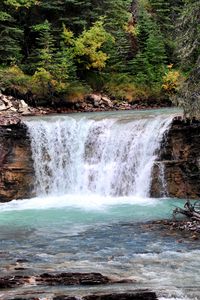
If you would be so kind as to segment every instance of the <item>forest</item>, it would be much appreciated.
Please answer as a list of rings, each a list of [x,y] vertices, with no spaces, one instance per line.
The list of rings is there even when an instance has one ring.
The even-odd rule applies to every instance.
[[[58,103],[73,98],[79,101],[90,92],[99,92],[107,94],[113,99],[133,103],[137,100],[145,101],[156,99],[160,102],[167,99],[184,108],[186,113],[199,118],[200,89],[199,85],[200,73],[200,49],[199,45],[200,39],[200,0],[67,0],[2,0],[0,4],[0,88],[2,92],[29,99],[32,94],[37,98],[38,102],[49,106],[53,99],[59,99]]]

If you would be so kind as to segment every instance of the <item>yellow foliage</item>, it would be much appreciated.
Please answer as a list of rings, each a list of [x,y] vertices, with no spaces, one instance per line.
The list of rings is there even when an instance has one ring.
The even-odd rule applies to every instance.
[[[86,65],[84,66],[88,69],[92,68],[101,70],[105,67],[106,63],[106,61],[109,57],[108,55],[101,50],[100,50],[104,43],[109,42],[107,41],[114,42],[114,40],[112,36],[104,29],[102,21],[98,21],[94,23],[94,24],[88,31],[84,30],[82,34],[75,40],[74,47],[74,56],[77,57],[77,61]]]
[[[63,23],[63,28],[62,37],[64,41],[65,45],[73,45],[74,41],[73,39],[74,35],[72,31],[67,28],[66,27]]]
[[[28,8],[32,6],[32,5],[36,5],[40,3],[39,2],[38,0],[5,0],[4,3],[11,6],[15,7],[17,9],[21,7],[25,7]]]
[[[16,65],[12,65],[14,66],[9,67],[6,72],[7,74],[12,75],[17,77],[24,76],[24,74],[22,70]]]
[[[163,82],[162,87],[167,93],[171,94],[177,91],[182,81],[182,76],[180,72],[176,70],[172,70],[172,65],[171,63],[168,67],[168,70],[163,77]]]
[[[38,68],[36,72],[34,74],[32,78],[32,80],[34,83],[38,83],[43,82],[41,83],[49,82],[52,78],[52,74],[51,76],[50,72],[43,68]]]
[[[124,25],[124,28],[125,32],[126,32],[134,36],[137,36],[139,33],[139,29],[137,25],[135,25],[127,23],[127,24]]]

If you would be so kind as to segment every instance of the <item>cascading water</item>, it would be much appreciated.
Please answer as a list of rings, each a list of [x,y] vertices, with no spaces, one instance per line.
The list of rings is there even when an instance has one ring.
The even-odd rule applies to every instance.
[[[52,195],[75,194],[88,194],[92,193],[103,196],[113,196],[117,197],[134,195],[142,197],[148,197],[151,181],[151,170],[156,157],[156,152],[159,148],[163,135],[169,127],[172,117],[160,115],[153,118],[131,119],[108,118],[97,120],[83,117],[79,119],[67,116],[53,122],[41,120],[42,121],[26,121],[31,139],[32,150],[36,177],[36,184],[37,194]]]

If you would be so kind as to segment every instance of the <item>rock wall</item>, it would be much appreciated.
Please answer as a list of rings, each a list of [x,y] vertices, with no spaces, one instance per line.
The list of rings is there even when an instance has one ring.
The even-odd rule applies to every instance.
[[[166,194],[171,197],[184,198],[192,198],[196,199],[200,198],[200,123],[191,123],[178,120],[174,120],[171,128],[164,138],[157,162],[155,163],[153,171],[153,176],[151,192],[151,197],[159,197],[164,195],[164,188]],[[163,170],[163,180],[161,180],[161,170]]]
[[[27,198],[33,195],[34,174],[33,167],[33,162],[31,156],[30,142],[27,136],[26,127],[20,123],[8,125],[6,122],[6,125],[1,125],[0,128],[0,202],[6,202],[14,199]]]

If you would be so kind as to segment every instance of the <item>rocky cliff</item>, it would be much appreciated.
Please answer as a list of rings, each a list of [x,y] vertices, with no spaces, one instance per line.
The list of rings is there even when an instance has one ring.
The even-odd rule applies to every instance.
[[[165,189],[166,194],[171,197],[184,198],[192,198],[196,199],[200,198],[200,123],[193,122],[193,123],[186,122],[179,120],[174,120],[171,128],[164,138],[157,162],[155,164],[153,172],[153,176],[151,194],[154,197],[163,196],[163,189]],[[160,173],[162,169],[163,174]]]
[[[34,174],[33,167],[33,163],[31,157],[31,151],[29,138],[27,136],[26,128],[20,121],[15,119],[5,118],[4,121],[0,125],[0,202],[5,202],[10,200],[15,199],[30,197],[33,193]]]
[[[162,197],[164,193],[171,197],[186,198],[200,198],[200,123],[189,124],[179,120],[174,120],[171,128],[164,138],[158,158],[153,169],[153,177],[151,189],[151,197]],[[18,119],[10,120],[8,117],[0,126],[0,202],[5,202],[13,199],[28,198],[34,195],[34,174],[33,163],[31,155],[30,141],[28,137],[26,127]]]

